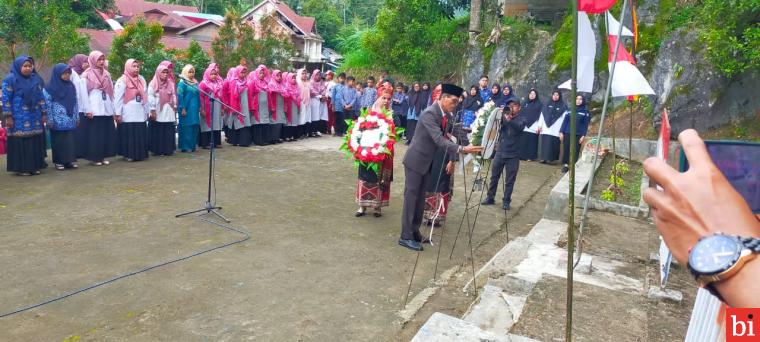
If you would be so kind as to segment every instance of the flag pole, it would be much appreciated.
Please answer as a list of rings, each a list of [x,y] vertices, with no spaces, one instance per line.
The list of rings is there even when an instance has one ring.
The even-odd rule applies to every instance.
[[[592,170],[596,170],[599,154],[601,150],[601,140],[604,127],[604,122],[608,107],[612,84],[616,67],[618,54],[621,43],[620,38],[624,24],[625,14],[625,10],[629,0],[624,0],[622,5],[617,36],[615,40],[616,44],[614,49],[612,65],[610,72],[604,97],[604,103],[597,136],[597,144],[595,153],[593,157],[593,166]],[[580,257],[582,254],[582,244],[581,242],[586,222],[589,203],[589,199],[592,191],[596,172],[594,171],[591,175],[584,200],[583,208],[579,230],[578,240],[570,240],[568,237],[568,245],[571,245],[571,241],[575,241],[578,251],[578,256],[572,266],[573,270],[577,266],[580,261]],[[574,196],[572,191],[574,186],[571,179],[569,195],[572,201]],[[609,36],[609,27],[607,27],[608,34]]]
[[[575,217],[574,207],[575,169],[576,150],[575,145],[577,130],[576,124],[577,110],[576,102],[577,92],[578,36],[578,0],[572,0],[573,30],[573,44],[571,78],[570,137],[564,139],[563,144],[573,144],[568,148],[569,154],[569,186],[568,201],[569,213],[567,231],[567,273],[566,277],[567,281],[566,290],[566,314],[565,341],[572,341],[573,283],[573,276],[574,266],[571,261],[573,260]]]

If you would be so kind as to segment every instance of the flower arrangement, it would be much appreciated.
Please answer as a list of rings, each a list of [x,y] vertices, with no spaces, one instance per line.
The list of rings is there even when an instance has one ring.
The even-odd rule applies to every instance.
[[[487,122],[495,106],[493,101],[489,101],[480,109],[476,113],[476,117],[470,127],[472,131],[470,141],[475,146],[481,146],[485,128]]]
[[[393,155],[394,145],[396,143],[398,134],[402,133],[404,129],[397,129],[394,125],[391,112],[386,110],[381,112],[371,111],[364,109],[356,121],[350,120],[346,120],[348,125],[347,134],[340,149],[345,152],[354,159],[356,166],[362,165],[378,174],[383,161],[388,157]]]

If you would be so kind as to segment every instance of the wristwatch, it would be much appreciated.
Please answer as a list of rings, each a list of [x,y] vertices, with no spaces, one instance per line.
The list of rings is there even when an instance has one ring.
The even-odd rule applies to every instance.
[[[760,251],[760,238],[731,236],[718,233],[713,235],[701,238],[689,252],[688,267],[698,284],[709,291],[719,299],[724,300],[714,288],[714,283],[728,279],[734,275],[749,261],[755,258]]]

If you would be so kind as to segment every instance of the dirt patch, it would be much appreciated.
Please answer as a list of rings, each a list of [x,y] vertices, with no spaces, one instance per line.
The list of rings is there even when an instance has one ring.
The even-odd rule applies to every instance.
[[[601,291],[598,287],[577,282],[574,286],[573,317],[573,341],[648,341],[646,300],[640,296],[617,291]],[[542,341],[564,341],[566,321],[565,308],[567,279],[545,275],[535,286],[525,305],[525,309],[516,324],[510,332]]]
[[[604,135],[610,137],[614,135],[620,138],[628,138],[632,133],[632,138],[639,139],[657,140],[657,132],[652,123],[651,112],[647,113],[644,107],[634,104],[632,113],[627,103],[608,113],[605,122]],[[588,130],[588,135],[597,136],[601,114],[601,107],[599,107],[597,112],[595,112]]]

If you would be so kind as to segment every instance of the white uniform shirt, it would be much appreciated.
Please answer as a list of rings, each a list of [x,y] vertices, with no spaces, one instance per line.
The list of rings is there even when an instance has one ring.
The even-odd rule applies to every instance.
[[[146,99],[141,99],[139,103],[137,97],[124,105],[124,98],[126,91],[126,77],[121,77],[116,83],[114,91],[115,99],[116,115],[122,115],[122,122],[146,122],[149,108]],[[145,87],[146,85],[145,79],[140,75],[140,80]]]
[[[86,80],[72,70],[71,75],[71,81],[74,85],[76,90],[78,111],[84,113],[89,112],[89,99],[87,91]]]
[[[150,111],[156,111],[157,116],[156,121],[159,122],[176,122],[176,112],[171,103],[167,103],[163,105],[163,107],[159,109],[159,95],[152,87],[148,87],[148,94],[150,107]],[[177,102],[176,95],[175,96],[175,103]]]

